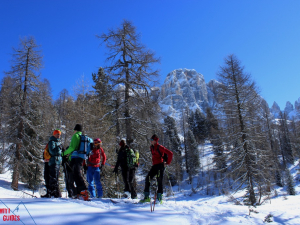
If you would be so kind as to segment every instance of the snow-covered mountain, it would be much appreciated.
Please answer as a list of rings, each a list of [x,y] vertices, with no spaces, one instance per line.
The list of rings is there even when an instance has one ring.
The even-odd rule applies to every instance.
[[[198,109],[204,113],[207,106],[212,106],[215,104],[214,91],[209,88],[205,83],[204,76],[193,69],[176,69],[168,74],[160,90],[158,100],[163,112],[167,115],[174,117],[178,117],[182,114],[182,110],[187,107],[193,111]],[[214,85],[212,81],[211,86]],[[214,82],[217,83],[217,81]]]
[[[280,119],[280,112],[284,113],[287,115],[288,119],[293,120],[300,120],[300,98],[295,102],[294,106],[291,102],[288,101],[286,104],[285,108],[282,111],[276,102],[275,101],[270,109],[270,112],[273,114],[274,118]]]
[[[216,80],[212,80],[207,83],[205,81],[204,76],[200,73],[193,69],[176,69],[169,73],[160,89],[158,88],[152,90],[152,94],[159,103],[164,114],[176,118],[180,118],[184,109],[187,108],[194,111],[198,108],[202,112],[205,114],[206,107],[214,108],[218,102],[218,94],[217,87],[222,84]],[[270,109],[270,113],[272,114],[274,118],[280,118],[280,112],[285,112],[288,116],[289,119],[293,119],[293,116],[296,120],[300,120],[300,97],[294,104],[287,102],[284,110],[281,110],[277,103],[275,101]],[[261,102],[267,104],[265,100]]]

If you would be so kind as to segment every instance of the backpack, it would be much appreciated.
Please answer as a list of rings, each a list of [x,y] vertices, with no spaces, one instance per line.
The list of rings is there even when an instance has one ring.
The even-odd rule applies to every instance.
[[[159,149],[159,147],[161,145],[157,145],[157,150],[162,158],[163,158],[163,161],[166,162],[168,161],[168,155],[164,153],[163,157]]]
[[[130,169],[137,167],[138,163],[139,156],[139,152],[129,148],[126,149],[127,163],[127,167]]]
[[[49,161],[51,157],[50,152],[49,154],[49,150],[48,143],[47,143],[44,150],[43,157],[43,158],[45,162],[49,162]]]
[[[83,154],[85,155],[89,153],[93,148],[93,140],[87,136],[85,135],[80,135],[80,141],[79,146],[77,150],[78,154]]]

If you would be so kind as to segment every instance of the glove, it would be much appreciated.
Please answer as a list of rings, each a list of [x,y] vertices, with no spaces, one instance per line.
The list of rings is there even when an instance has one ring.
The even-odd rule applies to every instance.
[[[102,170],[103,166],[104,165],[100,165],[100,170]]]
[[[68,155],[64,156],[62,156],[62,164],[64,164],[68,162]]]

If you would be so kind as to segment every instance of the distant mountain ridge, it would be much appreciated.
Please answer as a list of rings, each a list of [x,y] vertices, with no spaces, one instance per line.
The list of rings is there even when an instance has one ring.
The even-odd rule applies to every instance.
[[[176,118],[180,118],[182,114],[182,110],[187,107],[191,110],[195,111],[197,109],[204,113],[207,107],[215,108],[217,101],[217,94],[218,96],[217,88],[221,83],[216,80],[212,80],[207,83],[205,81],[204,76],[200,73],[193,69],[178,69],[174,70],[168,74],[165,80],[160,89],[153,89],[155,100],[157,100],[164,114]],[[295,118],[296,120],[300,120],[300,98],[295,102],[294,106],[288,101],[285,108],[282,112],[285,112],[288,116],[289,119]],[[276,102],[274,102],[270,109],[270,111],[274,118],[279,118],[281,110]]]

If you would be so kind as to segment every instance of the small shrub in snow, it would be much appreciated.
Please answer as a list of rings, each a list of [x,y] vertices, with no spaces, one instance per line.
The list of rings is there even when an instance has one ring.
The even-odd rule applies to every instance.
[[[264,220],[264,223],[268,223],[275,222],[273,220],[273,216],[271,213],[267,215]]]

